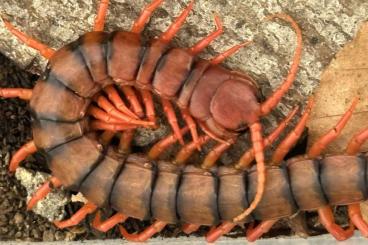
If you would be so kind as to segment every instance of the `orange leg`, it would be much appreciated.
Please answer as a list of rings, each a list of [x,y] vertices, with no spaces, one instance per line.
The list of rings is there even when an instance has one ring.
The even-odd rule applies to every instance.
[[[164,229],[164,228],[167,224],[166,222],[160,221],[155,221],[152,225],[148,227],[142,232],[138,234],[129,234],[123,226],[119,225],[119,228],[122,236],[126,238],[129,241],[138,242],[142,242],[146,241],[154,235]]]
[[[96,31],[103,31],[104,29],[105,22],[106,16],[108,10],[109,0],[100,0],[99,8],[96,16],[93,30]]]
[[[200,226],[201,225],[191,224],[183,224],[182,229],[182,230],[184,233],[189,235],[190,234],[198,230]]]
[[[352,104],[348,110],[342,117],[339,122],[335,125],[336,126],[323,136],[321,137],[312,145],[307,154],[309,158],[315,158],[321,154],[321,153],[327,146],[329,144],[338,137],[350,118],[351,118],[353,111],[354,110],[359,99],[355,97]]]
[[[174,109],[169,100],[163,98],[161,99],[164,111],[166,113],[168,121],[175,135],[180,143],[180,144],[184,145],[184,142],[183,137],[180,131],[180,130],[176,116]]]
[[[354,155],[358,153],[362,145],[368,138],[368,128],[366,128],[354,136],[350,141],[346,149],[346,153],[349,155]]]
[[[255,197],[248,208],[244,210],[241,214],[234,218],[233,222],[239,222],[249,215],[257,206],[261,199],[263,195],[266,179],[266,172],[264,158],[264,154],[263,152],[264,148],[262,134],[262,125],[258,122],[254,122],[250,127],[251,139],[253,146],[256,161],[257,165],[257,188]]]
[[[211,132],[203,122],[198,122],[199,125],[203,132],[207,135],[214,140],[219,142],[222,143],[226,144],[231,145],[231,143],[227,141],[222,139]]]
[[[272,164],[275,165],[279,165],[286,155],[295,144],[300,137],[303,132],[314,103],[315,102],[311,99],[308,103],[307,107],[303,115],[300,120],[296,126],[279,145],[275,151],[272,158]]]
[[[24,33],[18,30],[9,22],[3,19],[3,21],[5,25],[6,28],[20,40],[28,46],[39,51],[41,55],[47,59],[50,59],[51,57],[55,52],[55,50],[40,42],[28,36]]]
[[[197,144],[197,150],[199,150],[200,152],[201,148],[199,142],[197,128],[196,124],[194,120],[188,111],[189,110],[183,109],[182,108],[181,112],[184,120],[188,126],[190,130],[193,141]]]
[[[164,151],[169,147],[178,141],[175,135],[174,134],[170,134],[170,135],[159,141],[154,145],[153,145],[149,151],[148,156],[150,159],[154,160],[158,158],[162,153]],[[185,127],[181,129],[181,132],[183,135],[187,133],[188,131],[188,127]]]
[[[30,100],[32,96],[32,89],[14,88],[0,88],[0,97],[7,98],[17,98],[17,97],[23,100]]]
[[[15,172],[21,161],[25,160],[28,156],[37,152],[37,148],[33,140],[31,141],[30,141],[25,144],[19,149],[17,151],[12,157],[9,166],[9,171],[11,172]]]
[[[223,221],[219,226],[207,233],[206,237],[206,241],[210,243],[214,243],[217,240],[222,236],[226,234],[232,230],[236,225],[237,224],[227,221]]]
[[[215,65],[215,64],[219,64],[221,63],[227,58],[239,50],[240,48],[245,47],[254,42],[252,41],[246,41],[246,42],[239,44],[227,50],[213,58],[210,62]]]
[[[348,205],[348,209],[349,217],[354,225],[359,229],[361,233],[364,237],[368,237],[368,225],[364,219],[363,218],[361,213],[360,204],[358,203],[354,203],[356,204],[352,204]]]
[[[109,99],[114,105],[118,110],[124,113],[130,117],[135,119],[139,119],[139,117],[132,112],[125,104],[121,98],[118,92],[115,88],[114,85],[110,85],[104,88],[104,89]]]
[[[95,101],[98,105],[100,107],[106,111],[109,114],[126,122],[127,123],[139,125],[144,126],[150,126],[154,123],[133,119],[131,118],[119,111],[103,96],[97,96],[99,97],[95,98]]]
[[[40,199],[41,200],[47,196],[52,190],[52,188],[57,188],[61,186],[62,184],[60,180],[55,177],[52,177],[47,181],[33,194],[31,199],[28,201],[27,206],[27,210],[31,210],[37,203]]]
[[[174,161],[175,164],[180,165],[184,165],[186,162],[196,149],[197,148],[197,144],[194,142],[190,142],[182,147],[180,151],[178,152]],[[199,137],[199,141],[200,145],[202,145],[209,141],[211,139],[206,135]]]
[[[290,16],[283,14],[276,14],[268,17],[268,19],[279,18],[290,23],[296,33],[297,37],[297,44],[291,67],[287,76],[280,87],[261,105],[261,111],[262,115],[268,114],[279,102],[284,95],[288,90],[292,84],[295,79],[298,69],[300,62],[302,50],[302,34],[300,29],[298,25]]]
[[[88,114],[94,117],[95,118],[107,123],[113,123],[117,124],[120,123],[124,123],[125,121],[120,120],[122,119],[118,119],[109,114],[95,106],[90,106],[88,109]]]
[[[219,17],[217,16],[215,16],[215,18],[216,30],[203,39],[201,40],[196,44],[193,47],[189,48],[190,54],[191,52],[194,56],[195,55],[199,53],[209,45],[212,41],[223,33],[223,26],[221,21]]]
[[[57,228],[62,229],[66,228],[67,227],[74,226],[78,224],[89,214],[93,213],[97,208],[98,207],[94,204],[90,202],[87,202],[84,206],[77,211],[73,216],[66,220],[60,221],[54,221],[54,224]]]
[[[219,144],[215,146],[206,156],[201,166],[201,168],[205,169],[209,169],[213,167],[220,156],[229,148],[230,148],[230,145],[222,143]]]
[[[93,228],[102,232],[106,232],[111,229],[116,225],[125,221],[128,217],[120,213],[117,213],[108,219],[103,222],[101,222],[101,214],[98,210],[93,221],[92,226]]]
[[[123,124],[125,123],[118,124],[106,123],[102,121],[96,120],[94,120],[90,122],[90,128],[93,130],[99,130],[118,131],[123,131],[131,129],[135,129],[137,127],[136,125],[128,124]]]
[[[135,131],[133,128],[132,130],[128,130],[123,132],[120,139],[119,146],[119,152],[126,153],[132,152],[131,151],[131,144],[134,138]]]
[[[336,240],[341,241],[345,240],[349,238],[353,235],[354,230],[354,226],[352,225],[346,230],[343,229],[335,223],[333,213],[330,207],[329,206],[325,206],[323,207],[318,209],[319,218],[321,223],[326,229],[329,233],[334,236]]]
[[[131,31],[131,32],[136,33],[141,33],[143,30],[146,24],[149,20],[152,14],[158,7],[163,1],[164,0],[153,0],[152,3],[151,3],[145,7],[141,14],[134,23],[132,28]]]
[[[109,130],[105,131],[100,135],[100,141],[102,145],[107,146],[111,141],[116,134],[116,131],[107,131]]]
[[[131,105],[133,109],[133,110],[138,117],[142,118],[144,115],[143,109],[139,102],[139,101],[136,94],[134,90],[131,86],[121,86],[121,88],[125,95],[127,99]]]
[[[298,110],[298,107],[296,107],[289,114],[278,126],[272,133],[268,135],[266,139],[264,139],[264,146],[266,147],[272,144],[278,137],[287,126],[288,124],[295,115]],[[254,159],[254,152],[253,148],[245,152],[242,156],[238,162],[234,167],[237,169],[248,169]]]
[[[170,42],[176,34],[178,32],[188,16],[193,7],[194,3],[194,0],[192,0],[185,10],[181,13],[181,14],[170,26],[164,33],[163,32],[159,39],[165,42]]]
[[[149,121],[154,123],[155,126],[156,124],[155,111],[154,104],[152,96],[151,91],[150,91],[146,89],[141,89],[143,90],[140,90],[144,105],[145,105],[146,115]]]
[[[260,238],[263,234],[268,232],[271,228],[278,220],[276,218],[275,220],[271,220],[263,221],[258,225],[255,228],[251,227],[248,228],[246,233],[246,237],[249,242],[253,242]]]

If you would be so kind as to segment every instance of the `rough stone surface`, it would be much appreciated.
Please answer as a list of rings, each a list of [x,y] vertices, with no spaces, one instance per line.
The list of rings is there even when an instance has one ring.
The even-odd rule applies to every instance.
[[[37,205],[31,210],[34,212],[46,218],[51,221],[63,219],[65,212],[64,207],[69,201],[68,195],[60,189],[56,189],[47,195],[47,197],[37,203]],[[39,172],[34,172],[21,167],[16,170],[15,176],[21,183],[26,189],[27,193],[27,201],[31,198],[33,193],[48,179],[50,178],[50,175],[45,173]]]

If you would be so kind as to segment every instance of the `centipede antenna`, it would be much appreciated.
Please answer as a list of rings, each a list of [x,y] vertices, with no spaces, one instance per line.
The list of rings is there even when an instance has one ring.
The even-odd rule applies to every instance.
[[[192,0],[187,7],[177,18],[164,33],[162,33],[159,39],[165,42],[170,42],[179,30],[184,23],[189,14],[193,7],[195,1],[193,0]]]
[[[33,140],[31,140],[25,144],[19,149],[17,151],[12,157],[9,166],[9,171],[12,172],[16,172],[14,171],[18,168],[19,164],[29,156],[37,152],[37,148]]]
[[[93,221],[92,226],[94,228],[102,232],[106,232],[111,229],[116,225],[125,221],[128,217],[120,213],[117,213],[108,219],[102,222],[101,219],[101,212],[99,211],[98,210]]]
[[[354,155],[358,153],[360,149],[360,148],[365,142],[368,138],[368,128],[367,128],[365,129],[364,129],[355,135],[354,136],[350,141],[347,147],[345,152],[349,155]]]
[[[247,46],[253,43],[253,41],[245,41],[245,42],[234,46],[227,50],[221,53],[215,57],[210,61],[212,65],[213,64],[218,64],[222,63],[225,59],[229,57],[233,54],[235,53],[242,48]]]
[[[52,188],[57,188],[61,186],[62,184],[60,180],[53,176],[47,181],[33,194],[31,199],[28,201],[27,206],[27,210],[31,210],[38,202],[39,201],[46,197],[52,190]]]
[[[165,114],[166,114],[168,121],[175,135],[180,143],[180,144],[184,145],[184,142],[183,137],[180,131],[177,118],[173,107],[170,101],[166,99],[162,98],[161,100]]]
[[[246,208],[243,212],[233,219],[233,222],[239,222],[249,215],[257,206],[260,201],[261,201],[264,191],[266,180],[266,171],[264,157],[264,152],[263,154],[264,147],[262,135],[262,125],[258,122],[254,122],[250,127],[251,139],[253,146],[257,169],[257,185],[256,194],[254,198],[247,209]]]
[[[15,88],[0,88],[0,97],[5,98],[19,98],[23,100],[30,100],[32,96],[32,93],[33,89]]]
[[[154,235],[164,229],[164,227],[168,224],[165,222],[157,220],[153,224],[148,227],[143,231],[138,234],[131,234],[126,231],[126,230],[123,226],[119,225],[119,228],[121,235],[129,241],[138,242],[142,242],[146,241]]]
[[[297,23],[289,16],[285,14],[275,14],[267,17],[268,21],[275,18],[278,18],[290,23],[296,33],[297,39],[297,43],[294,55],[292,64],[290,68],[287,76],[281,85],[261,106],[261,114],[266,115],[276,106],[284,95],[288,90],[292,84],[296,77],[296,76],[300,62],[302,50],[302,35],[301,30]]]
[[[307,154],[308,158],[315,158],[320,155],[323,150],[334,140],[340,135],[343,129],[351,117],[356,106],[359,100],[359,98],[355,97],[357,98],[354,98],[352,103],[350,107],[341,118],[334,128],[333,128],[327,133],[321,137],[312,145]]]
[[[306,109],[298,123],[295,127],[278,146],[273,155],[271,164],[274,165],[279,165],[290,150],[295,144],[303,133],[304,129],[314,104],[314,102],[313,98],[310,98]]]
[[[199,53],[204,49],[215,39],[220,36],[223,32],[223,25],[220,19],[216,14],[214,17],[216,26],[216,30],[203,39],[201,40],[193,46],[194,47],[189,48],[190,54],[191,52],[194,56],[195,55]]]
[[[6,28],[14,35],[25,44],[30,47],[39,51],[40,54],[47,59],[50,59],[55,52],[55,50],[40,42],[34,39],[22,32],[15,28],[11,23],[4,19],[5,18],[0,17],[3,21],[4,23]]]
[[[54,221],[54,225],[60,229],[63,229],[67,227],[74,226],[78,224],[89,214],[93,213],[97,208],[97,206],[91,202],[87,202],[84,206],[77,211],[73,216],[66,220],[60,221]]]
[[[105,22],[108,9],[109,1],[110,0],[100,0],[99,6],[95,20],[95,22],[93,30],[96,31],[103,31],[104,29]]]
[[[177,142],[177,138],[176,138],[175,134],[171,134],[157,142],[156,144],[152,146],[148,153],[148,157],[153,160],[157,159],[166,149],[172,145]],[[181,132],[183,135],[187,133],[189,129],[187,128],[189,127],[185,127],[181,129]]]
[[[273,132],[267,136],[264,140],[264,147],[266,147],[270,145],[274,142],[287,126],[298,111],[299,107],[295,107],[287,116],[284,120],[280,122],[277,128],[273,130]],[[251,164],[254,159],[254,150],[255,149],[251,148],[242,155],[238,162],[234,167],[237,169],[248,169],[251,165]]]
[[[163,1],[164,0],[153,0],[150,4],[145,7],[141,14],[135,21],[131,30],[131,32],[136,33],[141,33],[143,30],[146,24],[149,20],[154,11],[156,10]]]
[[[177,154],[174,161],[173,162],[178,165],[184,165],[193,153],[197,148],[197,143],[193,141],[183,146]],[[199,138],[199,143],[202,145],[208,142],[210,139],[211,138],[206,135],[204,135]]]

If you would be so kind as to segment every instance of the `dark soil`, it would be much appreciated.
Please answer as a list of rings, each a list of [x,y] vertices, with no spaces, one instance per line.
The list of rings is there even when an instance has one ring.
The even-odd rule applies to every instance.
[[[117,227],[106,233],[101,233],[90,228],[90,223],[94,216],[90,216],[78,226],[63,230],[58,230],[54,225],[44,218],[35,214],[31,211],[26,211],[26,204],[25,199],[27,195],[24,189],[13,176],[8,173],[7,169],[10,156],[22,145],[32,138],[31,133],[31,122],[30,115],[26,102],[16,99],[0,99],[0,132],[1,146],[0,179],[0,240],[52,241],[57,240],[75,240],[117,238],[121,237],[118,231]],[[18,68],[9,60],[0,54],[0,87],[17,87],[32,88],[37,78],[37,77],[24,72]],[[277,223],[271,231],[266,236],[290,235],[295,233],[306,237],[305,214],[301,214],[292,219],[284,219]],[[46,165],[45,159],[39,154],[35,154],[21,164],[26,168],[36,170],[48,171]],[[308,213],[307,215],[308,227],[313,231],[309,234],[319,234],[325,231],[318,222],[315,213]],[[131,232],[139,231],[151,223],[149,222],[142,222],[134,219],[130,219],[123,225]],[[164,237],[173,237],[184,235],[180,230],[180,226],[174,225],[169,225],[157,236]],[[345,209],[339,209],[337,213],[337,221],[341,224],[347,224]],[[72,203],[65,207],[69,217],[73,213],[83,204],[79,203]],[[239,227],[234,231],[228,235],[234,237],[244,236],[244,228]],[[208,228],[201,228],[194,236],[203,236],[208,230]],[[107,217],[112,214],[110,210],[105,210],[103,214]]]

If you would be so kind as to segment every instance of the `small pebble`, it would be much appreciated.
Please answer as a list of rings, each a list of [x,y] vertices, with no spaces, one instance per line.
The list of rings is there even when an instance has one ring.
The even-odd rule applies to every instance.
[[[47,242],[53,241],[55,240],[54,236],[54,232],[51,230],[47,230],[43,232],[43,236],[42,237],[43,241],[46,241],[44,242],[49,241]]]
[[[14,220],[15,224],[21,224],[24,220],[24,215],[20,213],[16,213],[14,217]]]

